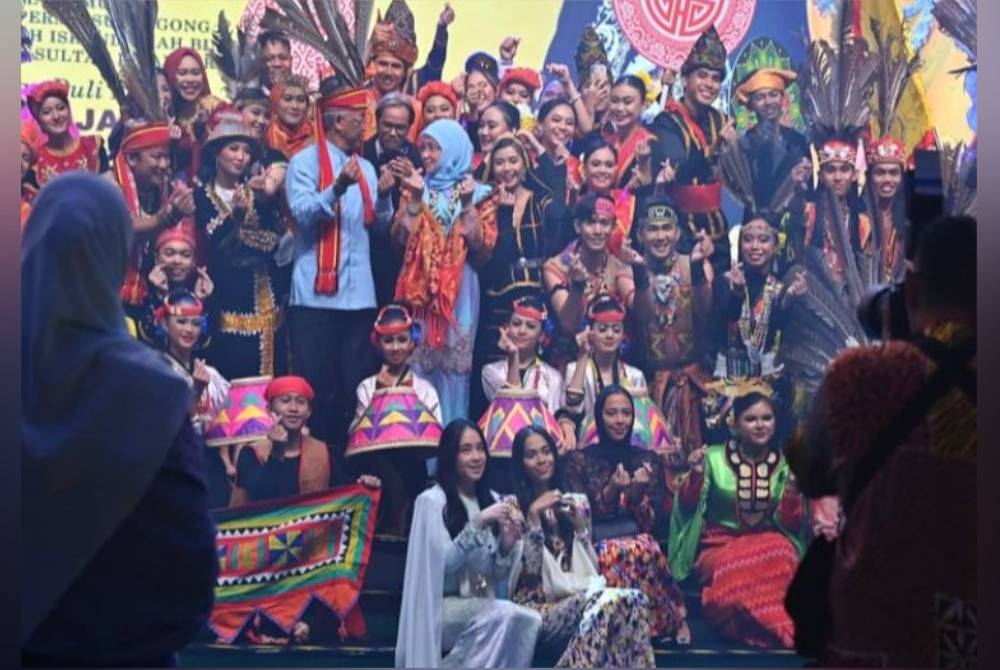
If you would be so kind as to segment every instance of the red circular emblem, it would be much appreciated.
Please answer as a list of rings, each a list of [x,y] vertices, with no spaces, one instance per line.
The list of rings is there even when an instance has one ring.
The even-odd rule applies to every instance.
[[[679,70],[693,45],[703,31],[714,25],[727,49],[731,51],[741,42],[751,23],[756,6],[756,0],[613,0],[616,17],[623,32],[635,49],[646,58],[660,66]]]

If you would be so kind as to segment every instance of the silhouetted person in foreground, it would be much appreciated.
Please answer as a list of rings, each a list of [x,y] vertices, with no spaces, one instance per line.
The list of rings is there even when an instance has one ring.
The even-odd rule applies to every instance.
[[[121,194],[110,181],[75,172],[55,179],[38,197],[25,230],[22,252],[21,431],[22,493],[21,653],[24,667],[175,666],[175,653],[192,639],[211,612],[217,567],[214,524],[209,514],[202,453],[190,421],[194,393],[157,352],[128,337],[120,296],[132,235],[131,218]]]

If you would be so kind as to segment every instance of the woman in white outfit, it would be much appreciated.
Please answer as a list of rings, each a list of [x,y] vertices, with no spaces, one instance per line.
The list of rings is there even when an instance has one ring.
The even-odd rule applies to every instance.
[[[484,435],[474,423],[458,418],[445,427],[438,450],[438,483],[417,497],[409,539],[395,661],[397,667],[530,667],[541,622],[540,614],[508,600],[507,585],[516,546],[520,539],[520,525],[510,504],[499,501],[484,483],[488,459]]]

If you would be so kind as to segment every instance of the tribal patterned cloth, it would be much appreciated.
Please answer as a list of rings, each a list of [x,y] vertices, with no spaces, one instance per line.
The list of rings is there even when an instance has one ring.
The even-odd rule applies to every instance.
[[[330,608],[343,622],[359,598],[368,564],[381,492],[356,484],[302,497],[277,500],[219,511],[216,515],[219,574],[210,626],[223,642],[232,643],[251,618],[260,611],[289,634],[313,598]]]

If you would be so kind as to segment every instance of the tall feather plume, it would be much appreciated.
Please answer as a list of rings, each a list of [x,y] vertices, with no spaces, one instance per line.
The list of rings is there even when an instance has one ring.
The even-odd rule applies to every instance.
[[[977,57],[977,10],[975,0],[938,0],[933,7],[932,12],[943,31],[950,35],[964,47],[971,55],[974,61]]]
[[[355,0],[355,16],[354,33],[357,52],[363,56],[367,53],[369,35],[368,31],[375,5],[375,0]]]
[[[807,45],[808,56],[801,73],[803,112],[811,122],[815,142],[821,142],[835,136],[844,138],[853,137],[868,124],[871,112],[869,105],[877,74],[877,59],[870,51],[866,40],[852,35],[849,17],[843,15],[835,46],[824,40],[814,40]],[[845,7],[841,13],[847,16],[850,12]]]
[[[740,141],[731,142],[723,141],[723,150],[719,157],[719,164],[722,181],[730,192],[746,206],[753,211],[757,211],[757,204],[755,200],[753,173],[747,156]]]
[[[862,297],[864,289],[858,267],[856,256],[851,251],[854,247],[850,239],[849,233],[845,226],[840,223],[844,221],[846,217],[840,202],[830,191],[826,191],[825,196],[833,216],[833,226],[839,248],[843,250],[847,250],[844,254],[846,262],[843,272],[848,292],[849,303],[854,306],[858,305]]]
[[[103,0],[114,32],[119,42],[122,58],[122,78],[126,85],[130,100],[133,104],[129,113],[133,118],[142,117],[148,120],[163,120],[164,114],[160,103],[155,56],[155,29],[158,10],[158,0],[145,0],[141,2],[123,2],[116,0]]]
[[[281,31],[315,48],[334,68],[338,75],[350,85],[360,85],[364,77],[364,66],[345,20],[338,10],[333,0],[277,0],[278,12],[268,7],[261,22],[263,29]],[[315,9],[315,15],[310,7],[311,3]]]
[[[954,145],[946,143],[940,150],[939,154],[941,165],[941,170],[945,199],[945,213],[953,215],[966,215],[975,216],[977,212],[977,189],[968,183],[968,177],[974,161],[963,142]]]
[[[125,108],[127,103],[126,92],[106,42],[97,28],[89,12],[86,0],[42,0],[42,6],[49,14],[59,20],[75,37],[99,72],[120,107]]]
[[[905,42],[902,35],[884,32],[880,23],[874,17],[871,21],[871,28],[878,51],[876,88],[878,101],[878,115],[879,131],[881,135],[893,134],[892,128],[903,93],[912,76],[922,63],[918,52],[907,60]]]
[[[219,70],[226,83],[229,98],[235,97],[243,87],[247,86],[262,70],[263,62],[258,49],[253,45],[249,44],[245,34],[241,29],[237,28],[237,40],[233,40],[230,30],[231,26],[224,13],[220,10],[217,27],[213,35],[213,50],[209,57]]]
[[[867,343],[867,338],[853,310],[848,307],[839,295],[839,287],[828,275],[821,257],[817,249],[807,249],[804,260],[808,289],[804,295],[789,301],[783,333],[782,359],[789,373],[804,384],[809,395],[815,395],[829,363],[846,347]],[[790,273],[801,271],[801,268],[791,268]]]

